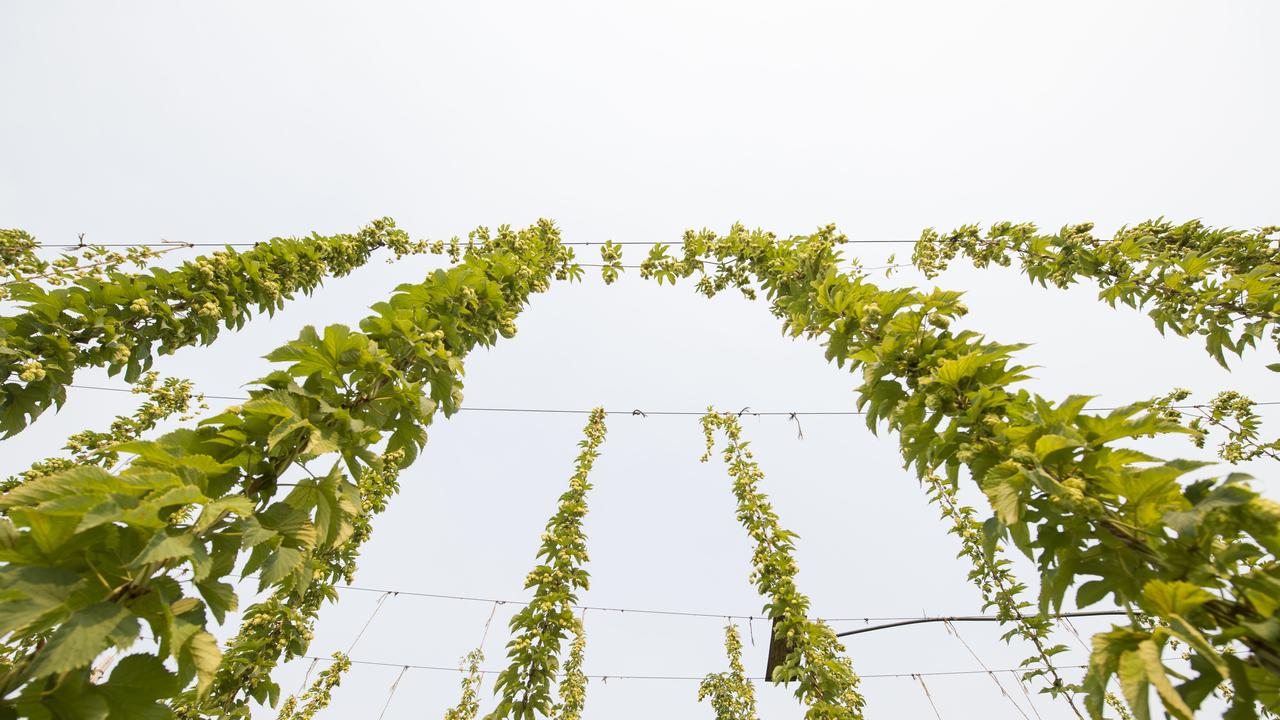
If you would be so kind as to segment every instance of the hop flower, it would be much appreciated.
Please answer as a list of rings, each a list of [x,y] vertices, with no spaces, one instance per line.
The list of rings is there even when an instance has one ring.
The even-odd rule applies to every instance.
[[[197,314],[202,317],[209,317],[215,319],[221,318],[221,312],[217,303],[211,300],[207,301],[198,309]]]
[[[36,360],[30,360],[25,362],[21,366],[21,372],[19,376],[22,381],[27,382],[39,381],[45,379],[46,373],[42,364]]]

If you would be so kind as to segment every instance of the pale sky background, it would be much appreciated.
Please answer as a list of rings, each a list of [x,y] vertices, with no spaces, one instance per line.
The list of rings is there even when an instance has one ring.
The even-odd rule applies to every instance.
[[[676,241],[686,227],[725,228],[735,220],[789,234],[834,222],[856,239],[913,240],[923,227],[1013,219],[1052,227],[1091,219],[1105,232],[1157,215],[1244,227],[1278,223],[1277,57],[1280,6],[1272,2],[525,3],[135,2],[90,3],[6,1],[0,13],[0,226],[25,228],[41,240],[247,242],[300,233],[349,231],[387,214],[416,237],[444,238],[480,226],[555,218],[568,241]],[[608,288],[597,278],[552,288],[521,317],[519,336],[468,359],[466,405],[614,410],[590,501],[591,605],[759,615],[761,602],[747,580],[750,554],[720,462],[698,465],[702,441],[696,417],[630,417],[629,410],[849,410],[856,378],[824,361],[819,345],[785,339],[763,304],[643,283],[633,274]],[[982,608],[953,540],[898,457],[895,439],[870,435],[859,417],[804,417],[802,441],[793,423],[777,417],[745,420],[784,524],[799,533],[800,582],[820,617],[867,617],[975,613]],[[567,483],[584,417],[465,412],[430,429],[431,441],[362,555],[359,586],[518,600],[542,527]],[[958,265],[935,282],[968,292],[969,326],[1000,340],[1034,343],[1020,358],[1039,367],[1029,387],[1045,395],[1096,394],[1100,405],[1120,404],[1188,386],[1201,401],[1228,387],[1277,401],[1273,350],[1250,354],[1227,374],[1193,340],[1160,337],[1143,315],[1098,304],[1093,289],[1034,290],[1013,270],[978,271]],[[309,324],[355,323],[398,283],[421,279],[438,261],[415,257],[390,265],[378,260],[205,349],[187,349],[156,364],[214,394],[233,394],[268,367],[259,357]],[[724,668],[720,620],[589,611],[588,674],[698,676]],[[388,599],[351,655],[366,662],[450,666],[478,642],[491,604],[399,596]],[[939,624],[860,635],[846,642],[855,667],[863,675],[980,670],[979,662]],[[589,685],[587,718],[711,718],[695,681],[614,679]],[[1020,711],[983,675],[925,676],[941,718],[1068,718],[1066,707],[1037,696],[1034,714],[1008,674],[1002,676]],[[54,451],[67,434],[133,409],[130,395],[84,390],[6,447],[5,474]],[[410,669],[385,712],[389,720],[438,717],[458,699],[458,673]],[[357,664],[324,718],[378,718],[398,668]],[[311,655],[347,648],[374,608],[380,594],[350,590],[321,616]],[[871,718],[933,717],[920,685],[910,678],[865,678]],[[960,633],[987,668],[1013,668],[1030,650],[1000,643],[996,626],[964,624]],[[788,689],[759,689],[763,718],[800,718]],[[850,246],[870,266],[911,255],[904,244]],[[767,626],[744,635],[749,672],[763,674]],[[507,604],[489,635],[487,668],[503,667]],[[299,687],[306,660],[279,671],[286,692]],[[1277,497],[1271,468],[1256,466],[1260,487]],[[82,372],[78,383],[121,385],[101,372]],[[903,271],[885,283],[922,284],[919,274]],[[1203,456],[1188,444],[1169,444],[1164,453]]]

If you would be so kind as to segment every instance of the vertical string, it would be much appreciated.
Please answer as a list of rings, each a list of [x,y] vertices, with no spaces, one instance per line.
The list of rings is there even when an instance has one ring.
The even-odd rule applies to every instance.
[[[912,677],[919,682],[934,713],[937,720],[942,720],[939,712],[928,688],[922,676],[918,674],[913,674]]]
[[[378,717],[379,720],[383,720],[386,712],[393,698],[400,681],[410,666],[405,665],[402,668],[390,688],[388,697]]]
[[[503,601],[495,601],[484,626],[481,640],[479,644],[478,649],[483,653],[483,648],[489,632],[492,621],[494,619],[497,609],[500,604],[504,604]]]
[[[1014,673],[1015,677],[1015,681],[1027,700],[1029,706],[1038,719],[1040,719],[1040,715],[1036,709],[1031,696],[1027,688],[1027,683],[1023,681],[1021,675],[1018,673]],[[1071,707],[1074,711],[1074,706]]]
[[[1065,617],[1059,617],[1058,620],[1059,624],[1064,625],[1086,652],[1090,652],[1090,648],[1084,641],[1082,637],[1070,619]]]
[[[1066,617],[1058,617],[1059,624],[1063,624],[1075,638],[1080,646],[1088,653],[1092,651],[1070,619]],[[1118,675],[1114,675],[1110,681],[1123,696],[1123,689],[1119,682]]]
[[[377,602],[372,612],[352,642],[346,653],[349,656],[366,631],[369,627],[388,597],[396,593],[389,591],[383,593]]]
[[[969,653],[988,675],[998,687],[1001,693],[1018,711],[1021,716],[1026,720],[1030,720],[1028,715],[1007,691],[998,678],[977,655],[969,645],[964,640],[955,629],[954,625],[949,621],[944,621],[944,625],[952,635],[956,637]],[[1038,713],[1032,704],[1032,710],[1039,719]]]
[[[311,675],[320,659],[318,658],[313,658],[306,671],[301,684],[296,694],[300,694],[304,692],[308,684]]]

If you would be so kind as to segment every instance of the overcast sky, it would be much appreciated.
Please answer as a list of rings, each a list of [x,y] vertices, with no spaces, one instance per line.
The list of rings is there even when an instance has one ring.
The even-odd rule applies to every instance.
[[[0,226],[24,228],[46,242],[251,241],[284,235],[349,231],[387,214],[416,237],[446,238],[477,226],[555,218],[568,241],[677,241],[683,229],[745,223],[789,235],[834,221],[855,239],[913,240],[922,228],[1011,219],[1051,226],[1094,220],[1104,232],[1158,215],[1243,227],[1279,223],[1276,38],[1280,9],[1274,2],[701,2],[588,3],[66,2],[9,0],[0,12]],[[535,298],[515,338],[467,359],[466,406],[614,410],[589,505],[590,605],[753,615],[762,605],[748,581],[750,553],[720,462],[698,465],[702,439],[696,417],[631,417],[629,410],[851,410],[856,378],[824,362],[819,345],[783,338],[765,306],[728,295],[708,302],[686,285],[660,288],[632,276],[608,288],[595,276]],[[894,438],[872,436],[859,417],[803,417],[803,441],[784,417],[745,420],[784,525],[799,533],[800,582],[819,616],[844,618],[980,612],[954,541],[899,458]],[[585,416],[464,412],[431,428],[431,440],[361,557],[360,587],[518,600],[543,526],[567,482]],[[966,324],[1000,341],[1034,343],[1019,358],[1038,366],[1028,387],[1052,398],[1083,392],[1115,405],[1188,386],[1203,400],[1226,387],[1280,401],[1264,350],[1221,371],[1192,339],[1161,338],[1142,314],[1102,306],[1088,286],[1065,292],[1032,288],[1013,270],[978,271],[958,265],[935,283],[968,292]],[[414,257],[389,266],[382,258],[205,349],[186,349],[156,365],[212,394],[234,395],[268,367],[259,357],[309,324],[355,323],[397,284],[421,279],[438,261]],[[351,656],[391,666],[355,665],[324,718],[378,718],[400,664],[451,666],[479,641],[491,603],[398,596],[386,600]],[[697,676],[724,668],[719,619],[589,611],[588,674]],[[849,655],[863,675],[1013,668],[1030,650],[1002,645],[993,626],[959,627],[977,659],[939,624],[850,637]],[[696,700],[697,681],[616,679],[590,683],[587,718],[712,717]],[[1018,710],[985,675],[924,676],[941,718],[1068,718],[1063,706],[1037,696],[1034,714],[1008,674],[1002,676]],[[6,447],[5,474],[54,451],[69,432],[102,425],[135,406],[129,395],[85,390]],[[458,673],[410,669],[385,712],[388,720],[439,716],[458,699]],[[379,593],[350,590],[321,616],[312,655],[347,648],[378,602]],[[932,717],[924,691],[911,677],[864,679],[872,718]],[[764,718],[800,717],[787,689],[759,689]],[[910,257],[910,244],[852,245],[867,266]],[[763,675],[767,626],[745,634],[748,671]],[[502,668],[507,604],[488,637],[486,668]],[[307,661],[280,670],[286,691],[299,687]],[[120,379],[85,371],[76,382],[121,387]],[[887,284],[925,284],[916,272],[899,272]],[[1162,452],[1202,457],[1191,445],[1169,444]],[[1279,497],[1265,467],[1258,484]]]

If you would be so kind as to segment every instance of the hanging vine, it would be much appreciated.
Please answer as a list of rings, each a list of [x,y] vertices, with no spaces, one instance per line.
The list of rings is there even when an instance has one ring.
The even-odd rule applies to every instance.
[[[582,669],[585,655],[586,641],[584,622],[582,618],[575,618],[573,629],[574,639],[570,647],[568,658],[563,667],[562,677],[558,690],[559,702],[554,706],[550,715],[557,720],[580,720],[585,706],[586,692],[588,680]]]
[[[588,560],[582,522],[587,512],[586,495],[591,488],[588,477],[605,436],[605,411],[597,407],[590,414],[569,488],[560,498],[557,510],[547,524],[537,556],[542,561],[527,577],[525,587],[534,589],[534,599],[511,618],[510,627],[515,636],[507,643],[509,664],[497,677],[494,691],[500,698],[497,706],[485,720],[523,720],[537,716],[550,717],[553,711],[551,683],[560,669],[560,651],[563,640],[572,633],[580,636],[572,607],[580,590],[587,589],[589,582],[585,565]],[[573,698],[561,698],[567,705]]]
[[[1067,650],[1066,645],[1053,644],[1051,619],[1036,611],[1031,603],[1018,598],[1027,588],[1012,575],[1011,561],[1000,556],[1003,550],[999,545],[987,545],[987,538],[973,508],[960,504],[957,495],[957,488],[936,475],[930,474],[922,478],[931,501],[938,506],[941,514],[952,526],[950,530],[961,542],[961,553],[973,566],[967,577],[979,589],[984,601],[983,610],[995,608],[997,617],[1002,624],[1015,624],[1002,638],[1006,643],[1016,636],[1030,643],[1036,654],[1024,661],[1023,666],[1032,666],[1021,675],[1024,682],[1043,676],[1049,684],[1044,690],[1056,697],[1062,695],[1076,717],[1082,717],[1074,702],[1074,687],[1063,680],[1052,659]]]
[[[189,413],[207,408],[203,395],[194,395],[191,381],[177,378],[165,378],[162,382],[157,372],[147,372],[130,389],[135,394],[143,394],[148,397],[133,414],[116,416],[107,431],[85,430],[71,435],[63,448],[71,457],[52,457],[36,462],[26,471],[0,482],[0,491],[8,491],[24,482],[79,465],[95,465],[107,468],[115,467],[119,460],[119,454],[114,447],[140,438],[168,418],[176,416],[181,420],[191,419]]]
[[[75,284],[52,290],[30,281],[8,287],[11,299],[22,304],[22,313],[0,318],[0,432],[7,437],[16,434],[52,405],[61,406],[77,369],[104,366],[112,375],[123,371],[126,381],[133,382],[152,364],[155,354],[169,354],[182,347],[213,342],[222,327],[239,329],[255,312],[274,312],[297,292],[309,294],[327,276],[344,276],[365,263],[376,248],[388,247],[398,256],[430,250],[428,243],[412,240],[387,217],[371,223],[357,233],[295,239],[276,238],[242,254],[229,248],[182,264],[177,270],[156,269],[142,274],[124,274],[114,270],[78,278]]]
[[[1178,389],[1156,401],[1156,406],[1162,409],[1164,416],[1172,422],[1183,423],[1191,433],[1193,444],[1203,449],[1213,431],[1226,432],[1226,438],[1218,447],[1218,456],[1232,465],[1264,457],[1280,461],[1280,439],[1268,441],[1260,437],[1261,419],[1255,411],[1256,402],[1235,391],[1222,391],[1208,403],[1191,405],[1188,410],[1174,406],[1190,397],[1190,390]]]
[[[326,603],[338,601],[337,584],[353,582],[360,548],[370,538],[373,517],[385,510],[389,500],[399,489],[398,478],[406,452],[400,449],[379,456],[360,468],[357,483],[360,500],[359,510],[351,517],[352,535],[338,547],[314,553],[310,559],[312,580],[300,597],[290,589],[278,588],[271,596],[247,609],[238,632],[224,647],[222,659],[209,691],[202,697],[189,691],[174,707],[180,717],[196,718],[206,715],[221,717],[249,717],[248,699],[274,706],[279,694],[279,687],[270,676],[279,663],[303,655],[308,649],[319,612]],[[311,703],[328,702],[329,693],[319,691],[312,696]],[[335,672],[340,675],[351,667],[347,661]],[[319,677],[316,683],[329,682],[331,674]]]
[[[350,659],[345,653],[335,652],[332,656],[332,663],[318,674],[317,678],[300,699],[290,696],[282,705],[276,720],[312,720],[318,712],[328,707],[331,701],[333,690],[341,684],[342,677],[351,667]]]
[[[1252,232],[1210,228],[1195,220],[1179,225],[1159,219],[1120,229],[1110,241],[1092,236],[1092,224],[1068,225],[1056,234],[1039,234],[1034,224],[995,223],[985,235],[977,225],[967,225],[944,235],[926,228],[914,250],[913,263],[932,279],[958,255],[968,256],[976,267],[1008,266],[1017,256],[1029,281],[1063,288],[1088,279],[1101,285],[1100,297],[1113,307],[1118,303],[1137,309],[1146,309],[1160,331],[1170,329],[1181,336],[1204,335],[1206,351],[1225,367],[1227,352],[1238,355],[1267,337],[1280,343],[1280,227],[1264,227]],[[1261,457],[1280,458],[1280,441],[1259,442],[1255,403],[1238,392],[1225,391],[1206,404],[1193,406],[1189,426],[1201,448],[1209,426],[1229,432],[1219,452],[1222,459],[1235,463]],[[1184,401],[1191,393],[1178,389],[1161,404]],[[1280,363],[1269,367],[1280,371]]]
[[[825,623],[808,619],[809,599],[796,588],[795,577],[798,569],[793,556],[795,535],[781,527],[777,516],[767,498],[757,487],[764,474],[752,457],[748,442],[741,440],[741,428],[734,414],[717,414],[711,408],[701,419],[707,447],[701,461],[706,462],[714,451],[715,431],[720,430],[727,440],[722,455],[732,479],[738,518],[754,542],[752,581],[768,600],[764,610],[774,621],[773,638],[786,644],[786,657],[773,671],[770,680],[776,683],[798,682],[794,695],[806,706],[805,720],[851,720],[863,718],[864,699],[858,691],[859,680],[834,633]]]
[[[1120,229],[1109,241],[1094,236],[1092,223],[1068,225],[1056,234],[1041,234],[1032,223],[997,222],[984,234],[977,225],[966,225],[944,235],[927,228],[914,248],[913,263],[930,278],[941,272],[958,253],[968,256],[978,268],[993,263],[1007,267],[1016,255],[1029,281],[1064,288],[1082,280],[1093,280],[1102,288],[1098,297],[1114,307],[1118,302],[1136,309],[1146,309],[1159,330],[1169,329],[1181,336],[1203,335],[1207,351],[1225,368],[1227,351],[1238,356],[1264,339],[1280,344],[1280,226],[1262,227],[1255,231],[1210,228],[1195,220],[1178,225],[1160,218]]]
[[[159,248],[144,246],[127,248],[122,252],[99,245],[85,244],[81,235],[80,245],[61,251],[53,261],[42,258],[37,251],[41,247],[32,235],[20,229],[0,229],[0,277],[8,278],[0,281],[0,301],[41,292],[44,288],[65,286],[83,281],[102,281],[128,264],[138,269],[144,268],[154,259],[169,252],[190,246],[181,242]]]
[[[1041,573],[1040,613],[1059,610],[1067,592],[1075,587],[1077,604],[1085,607],[1110,596],[1119,606],[1159,619],[1155,627],[1136,621],[1096,636],[1085,686],[1087,711],[1101,718],[1108,679],[1118,674],[1136,718],[1149,718],[1146,694],[1154,688],[1168,713],[1186,719],[1224,679],[1233,685],[1232,711],[1239,717],[1255,717],[1254,700],[1270,708],[1280,707],[1277,680],[1280,676],[1280,565],[1280,505],[1251,491],[1242,475],[1178,482],[1202,463],[1162,460],[1116,445],[1125,441],[1186,431],[1163,417],[1153,403],[1139,403],[1101,415],[1083,412],[1089,398],[1075,395],[1058,404],[1010,386],[1026,378],[1025,369],[1011,361],[1020,346],[995,344],[975,332],[950,330],[952,322],[967,312],[957,292],[879,289],[862,274],[841,272],[837,246],[845,240],[830,226],[810,236],[786,239],[736,226],[724,237],[708,231],[686,233],[679,259],[665,246],[654,246],[640,273],[661,282],[698,275],[698,290],[710,296],[734,286],[754,298],[756,280],[790,335],[824,338],[828,359],[862,372],[859,401],[873,430],[883,422],[899,435],[903,459],[922,477],[941,469],[953,485],[965,469],[990,500],[995,516],[983,525],[986,535],[1008,539],[1038,562]],[[1191,648],[1193,676],[1176,687],[1159,651],[1174,638]],[[1221,647],[1240,644],[1248,653],[1222,653]]]
[[[752,682],[746,677],[742,659],[742,644],[736,627],[732,622],[725,626],[725,648],[730,668],[728,672],[710,673],[700,682],[698,696],[700,702],[709,699],[717,720],[759,720],[756,709],[756,702]]]
[[[479,688],[482,678],[480,665],[484,658],[484,653],[480,647],[469,652],[463,659],[465,671],[461,686],[461,696],[459,702],[455,707],[447,709],[444,716],[444,720],[474,720],[479,714]]]
[[[333,552],[351,538],[361,497],[341,466],[359,478],[375,443],[386,442],[384,453],[402,452],[407,465],[425,440],[423,428],[438,410],[452,415],[460,400],[461,357],[477,344],[487,345],[514,331],[513,319],[532,293],[545,289],[552,274],[578,275],[553,226],[546,222],[518,233],[502,228],[451,269],[438,271],[422,284],[403,286],[361,323],[362,333],[332,325],[321,334],[310,328],[268,357],[285,366],[265,377],[246,403],[153,442],[132,442],[116,449],[138,457],[119,474],[83,465],[25,483],[0,499],[9,516],[0,523],[0,594],[6,599],[0,617],[0,632],[17,641],[47,632],[50,639],[0,674],[0,711],[23,717],[45,717],[52,707],[66,717],[157,714],[157,702],[194,683],[177,708],[188,713],[212,693],[223,655],[208,628],[207,612],[221,622],[236,600],[233,587],[221,579],[237,570],[258,575],[259,586],[302,599],[316,578],[317,554]],[[143,621],[157,639],[157,656],[138,652],[124,657],[104,683],[90,682],[89,665],[104,649],[133,647]],[[305,466],[324,455],[339,459],[323,475],[313,475]],[[248,717],[240,702],[213,708],[220,715]],[[283,478],[294,468],[307,473],[280,497]],[[245,694],[274,699],[275,689],[265,680]],[[306,642],[305,635],[284,638],[284,647]],[[183,575],[197,594],[185,595]]]

